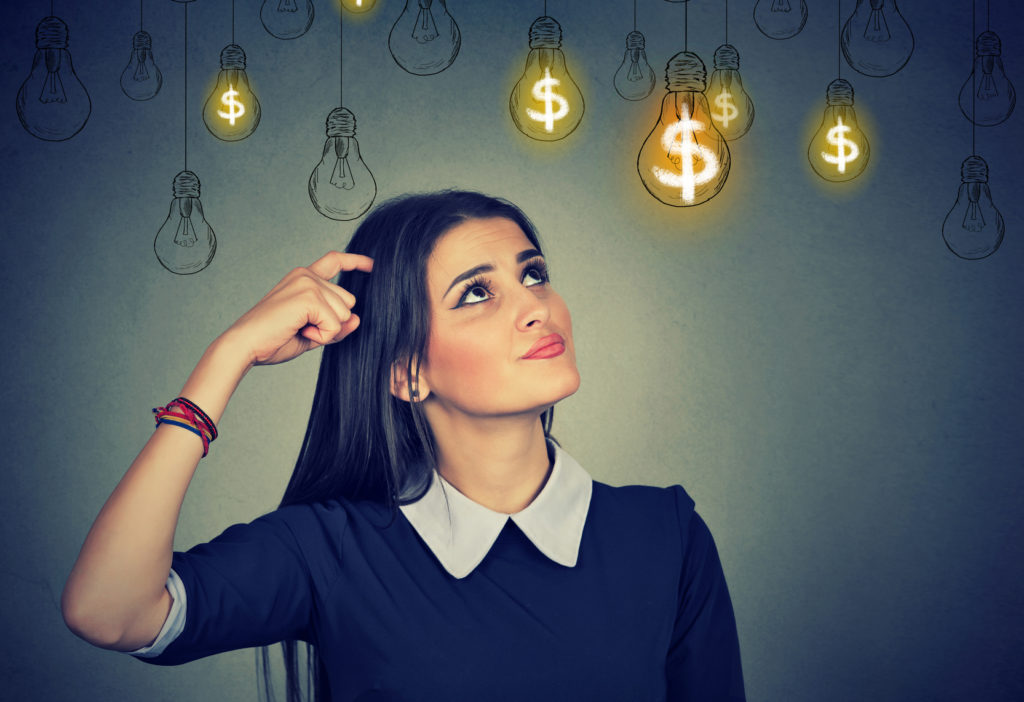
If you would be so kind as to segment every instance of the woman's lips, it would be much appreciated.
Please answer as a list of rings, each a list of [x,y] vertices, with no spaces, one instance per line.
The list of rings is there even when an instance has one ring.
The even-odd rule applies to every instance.
[[[539,339],[522,358],[525,359],[545,359],[555,357],[561,355],[565,350],[565,343],[563,338],[558,334],[552,334]]]

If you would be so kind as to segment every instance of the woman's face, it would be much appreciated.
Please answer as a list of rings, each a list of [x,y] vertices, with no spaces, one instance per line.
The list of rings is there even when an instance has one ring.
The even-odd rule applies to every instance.
[[[485,417],[541,412],[578,389],[580,379],[576,366],[570,314],[563,300],[549,285],[544,260],[516,222],[505,218],[468,219],[440,237],[427,263],[427,285],[431,311],[430,332],[427,353],[420,366],[421,396],[428,390],[425,400],[448,413]]]

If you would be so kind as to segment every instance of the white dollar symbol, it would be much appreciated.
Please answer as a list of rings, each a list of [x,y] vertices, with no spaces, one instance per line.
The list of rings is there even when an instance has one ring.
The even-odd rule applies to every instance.
[[[841,117],[837,117],[837,124],[828,131],[826,138],[829,143],[836,146],[836,157],[821,151],[821,158],[828,163],[836,164],[839,173],[845,173],[846,163],[853,161],[859,156],[859,150],[855,142],[847,140],[844,135],[853,128],[843,124]]]
[[[532,88],[532,96],[539,102],[543,102],[546,110],[542,112],[526,107],[526,114],[533,120],[545,123],[545,130],[549,133],[553,131],[555,121],[564,117],[568,114],[569,110],[568,102],[564,97],[552,92],[551,88],[560,84],[558,80],[551,77],[549,68],[545,68],[545,77],[537,81]],[[553,101],[558,103],[558,112],[552,112]]]
[[[666,185],[680,187],[682,199],[686,202],[693,202],[695,195],[695,186],[709,182],[718,173],[718,163],[717,158],[712,150],[694,141],[695,132],[705,129],[702,122],[691,120],[688,108],[684,105],[682,109],[681,119],[666,128],[662,135],[661,142],[667,153],[669,159],[680,168],[681,174],[655,166],[651,169],[659,181]],[[694,173],[694,161],[698,157],[704,165],[700,172]]]
[[[715,99],[715,105],[721,109],[721,114],[712,113],[712,116],[722,123],[723,128],[728,126],[730,122],[737,117],[739,112],[737,107],[731,102],[731,94],[726,91],[722,91]]]
[[[236,119],[245,114],[245,109],[243,104],[234,98],[240,94],[229,83],[229,90],[222,94],[221,98],[221,102],[230,108],[230,112],[225,112],[221,110],[216,111],[218,115],[223,118],[228,119],[230,125],[234,126]]]

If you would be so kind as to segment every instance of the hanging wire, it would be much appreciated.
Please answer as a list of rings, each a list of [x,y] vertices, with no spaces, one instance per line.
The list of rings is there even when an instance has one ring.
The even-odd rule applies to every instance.
[[[344,107],[343,96],[343,15],[344,9],[340,7],[339,12],[339,107]]]
[[[633,32],[637,31],[637,0],[634,0],[633,15]]]
[[[232,0],[231,7],[231,29],[232,35],[231,43],[235,45],[235,4],[234,0]]]
[[[975,78],[976,74],[974,65],[975,61],[976,19],[976,0],[972,0],[972,21],[971,44],[971,62],[972,98],[971,102],[972,106],[971,114],[972,150],[972,156],[976,156],[976,125],[975,118],[976,104],[975,106],[976,96]]]
[[[144,0],[140,0],[140,30],[141,32],[144,28],[143,19],[143,4]]]
[[[184,170],[188,171],[188,152],[187,148],[188,144],[188,86],[187,82],[188,74],[188,3],[184,3],[185,15],[184,40],[184,121],[185,128],[184,131]]]
[[[987,0],[986,5],[986,31],[990,31],[990,0]]]
[[[547,16],[547,0],[544,0],[544,16]]]
[[[688,51],[688,2],[684,4],[684,51]]]
[[[841,64],[840,55],[841,33],[841,0],[837,0],[837,39],[836,46],[837,68],[837,78],[841,78]]]
[[[725,44],[728,44],[728,0],[725,0]]]

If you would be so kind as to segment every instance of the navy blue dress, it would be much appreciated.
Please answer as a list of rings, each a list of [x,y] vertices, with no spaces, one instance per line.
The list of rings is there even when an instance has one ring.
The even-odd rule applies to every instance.
[[[220,652],[296,639],[314,643],[327,674],[331,701],[390,700],[403,702],[449,700],[538,702],[542,700],[731,702],[745,700],[735,620],[720,561],[711,535],[683,488],[613,487],[595,481],[575,567],[566,567],[546,558],[511,520],[483,560],[467,577],[456,579],[445,570],[403,515],[377,503],[340,500],[281,508],[250,523],[232,526],[212,541],[173,555],[173,567],[188,594],[185,628],[158,657],[139,659],[159,665],[175,665]]]

